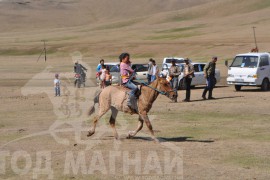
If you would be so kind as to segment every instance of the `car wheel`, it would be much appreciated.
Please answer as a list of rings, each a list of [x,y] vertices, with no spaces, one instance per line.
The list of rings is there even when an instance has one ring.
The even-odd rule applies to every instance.
[[[185,79],[181,79],[179,83],[178,90],[185,90],[186,88],[186,84],[184,80]]]
[[[235,89],[236,91],[240,91],[242,86],[240,85],[235,85]]]
[[[269,80],[268,79],[264,79],[261,86],[261,90],[264,91],[268,91],[269,89]]]

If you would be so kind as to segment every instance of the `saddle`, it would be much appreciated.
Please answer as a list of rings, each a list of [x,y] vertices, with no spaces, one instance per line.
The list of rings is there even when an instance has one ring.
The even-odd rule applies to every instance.
[[[123,91],[127,93],[125,94],[129,94],[129,92],[132,91],[128,88],[124,86],[120,85],[116,86],[118,89]],[[142,85],[139,85],[138,89],[135,94],[136,98],[139,99],[140,94],[141,96],[141,91]]]
[[[141,94],[141,85],[136,92],[135,94],[135,98],[132,98],[131,96],[130,101],[132,105],[133,106],[128,106],[131,111],[131,114],[138,113],[138,101],[139,97]],[[128,98],[129,94],[130,91],[132,91],[128,88],[124,86],[117,86],[119,89],[120,90],[124,91],[126,94],[126,99],[125,97],[122,103],[124,103],[124,101]]]

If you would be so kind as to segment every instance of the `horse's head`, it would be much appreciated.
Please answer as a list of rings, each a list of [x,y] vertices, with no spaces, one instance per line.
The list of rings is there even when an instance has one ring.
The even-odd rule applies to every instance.
[[[172,100],[175,100],[177,98],[177,94],[176,91],[174,91],[170,85],[170,83],[164,78],[159,78],[158,76],[157,80],[159,85],[159,90],[165,93],[166,96]]]

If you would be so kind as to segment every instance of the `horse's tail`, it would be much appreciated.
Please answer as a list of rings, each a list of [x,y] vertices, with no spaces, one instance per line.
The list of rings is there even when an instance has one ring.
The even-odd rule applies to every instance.
[[[99,96],[101,92],[100,90],[98,91],[96,91],[94,99],[94,103],[90,109],[88,113],[88,116],[91,116],[95,111],[95,104],[98,103],[99,103]]]

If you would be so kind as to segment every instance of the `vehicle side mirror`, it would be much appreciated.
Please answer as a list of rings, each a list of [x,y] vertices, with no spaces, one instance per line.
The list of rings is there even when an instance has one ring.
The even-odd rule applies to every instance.
[[[225,66],[228,67],[228,60],[225,60]]]

